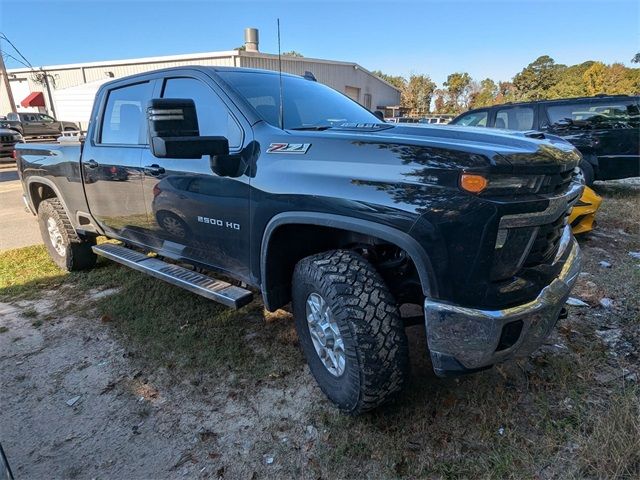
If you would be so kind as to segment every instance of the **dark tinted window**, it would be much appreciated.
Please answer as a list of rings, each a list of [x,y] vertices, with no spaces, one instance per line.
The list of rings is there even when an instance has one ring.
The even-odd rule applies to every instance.
[[[511,107],[507,108],[502,108],[497,111],[496,115],[495,128],[499,128],[522,131],[533,129],[534,111],[532,107]]]
[[[477,112],[471,112],[462,116],[452,123],[456,125],[468,126],[487,127],[488,111],[479,111]]]
[[[547,105],[547,112],[549,120],[554,127],[577,128],[583,127],[592,128],[631,128],[639,126],[640,115],[637,101],[633,99],[603,100],[596,99],[560,105]]]
[[[145,82],[112,90],[109,92],[102,125],[101,138],[100,142],[104,144],[118,144],[129,145],[146,144],[146,125],[144,112],[147,104],[151,97],[151,83]]]
[[[286,75],[282,77],[284,97],[284,128],[294,128],[318,126],[333,126],[345,123],[381,123],[379,119],[370,112],[344,95],[322,84],[299,77]],[[252,105],[260,116],[271,125],[279,126],[279,112],[280,100],[279,75],[256,73],[226,71],[218,74]]]
[[[229,112],[226,106],[214,91],[207,85],[199,80],[191,78],[172,78],[166,80],[163,94],[163,98],[172,98],[193,99],[196,107],[200,134],[204,136],[223,136],[228,139],[230,148],[240,147],[242,142],[242,132],[236,121]]]

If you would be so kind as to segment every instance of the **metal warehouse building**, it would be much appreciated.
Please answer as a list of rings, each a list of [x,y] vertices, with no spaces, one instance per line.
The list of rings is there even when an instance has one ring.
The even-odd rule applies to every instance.
[[[34,72],[26,68],[8,70],[10,85],[18,111],[36,111],[52,113],[59,119],[78,122],[86,129],[94,96],[100,85],[111,79],[162,68],[190,65],[225,66],[278,70],[278,55],[261,53],[258,48],[258,30],[246,28],[244,49],[216,52],[178,55],[98,62],[47,66],[42,67],[49,81],[49,92],[44,82],[39,82]],[[347,95],[369,109],[373,110],[400,103],[400,90],[355,63],[289,56],[282,56],[282,71],[300,75],[310,71],[321,82]],[[0,100],[0,116],[11,110],[7,96],[4,91]],[[45,75],[39,74],[41,80]]]

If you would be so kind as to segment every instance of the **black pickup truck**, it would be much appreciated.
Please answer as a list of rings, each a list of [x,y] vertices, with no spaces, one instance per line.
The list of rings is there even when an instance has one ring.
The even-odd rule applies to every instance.
[[[346,96],[308,78],[260,70],[202,67],[186,67],[150,72],[106,83],[97,93],[87,137],[75,143],[17,145],[18,163],[27,203],[38,216],[44,241],[54,262],[69,270],[92,268],[98,254],[237,309],[252,300],[252,291],[260,291],[266,308],[271,311],[291,304],[299,339],[311,371],[326,395],[345,412],[360,413],[382,404],[402,388],[408,370],[407,324],[424,323],[434,371],[441,376],[473,372],[536,349],[554,326],[580,270],[580,253],[565,218],[584,187],[577,165],[582,157],[571,145],[553,136],[461,128],[404,126],[385,123]],[[399,307],[419,304],[420,317],[403,315]],[[103,235],[121,242],[96,244],[95,237]]]
[[[79,127],[75,123],[66,121],[60,121],[46,114],[34,112],[23,112],[13,113],[9,112],[4,120],[0,120],[0,127],[14,130],[25,137],[58,137],[63,132],[79,131]]]

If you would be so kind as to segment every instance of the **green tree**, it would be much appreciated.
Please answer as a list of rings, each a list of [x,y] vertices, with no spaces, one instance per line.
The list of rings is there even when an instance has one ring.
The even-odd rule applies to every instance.
[[[472,92],[469,99],[469,108],[478,108],[493,105],[498,94],[498,86],[492,79],[486,78],[479,83],[473,82]]]
[[[515,88],[517,98],[524,100],[535,100],[547,98],[549,90],[558,82],[561,71],[566,68],[564,65],[559,65],[550,57],[546,55],[539,57],[525,68],[513,78],[513,84]]]
[[[607,75],[607,67],[601,62],[595,62],[583,73],[583,78],[587,95],[591,96],[605,92],[605,78]]]
[[[469,105],[469,98],[471,91],[471,84],[472,80],[470,75],[465,72],[461,73],[458,72],[448,75],[447,79],[443,84],[446,89],[446,101],[448,113],[459,113],[467,109]]]
[[[512,82],[506,81],[499,81],[498,84],[498,91],[496,96],[494,100],[494,104],[502,104],[508,102],[514,101],[516,94],[515,88]]]
[[[304,57],[302,54],[294,50],[286,52],[282,52],[282,56],[297,57]]]
[[[588,61],[580,64],[569,66],[558,72],[558,82],[546,92],[545,98],[551,99],[576,97],[588,95],[587,86],[585,79],[585,73],[597,62]]]
[[[411,109],[413,115],[424,115],[429,113],[432,96],[436,88],[436,84],[432,81],[428,75],[412,74],[402,91],[402,105]]]
[[[434,95],[435,95],[434,106],[435,113],[442,114],[449,113],[447,108],[446,97],[446,91],[442,89],[436,89]]]

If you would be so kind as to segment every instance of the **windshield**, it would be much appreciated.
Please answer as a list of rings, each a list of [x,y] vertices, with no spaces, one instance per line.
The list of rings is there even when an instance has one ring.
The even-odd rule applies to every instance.
[[[317,82],[298,77],[282,75],[282,86],[284,101],[284,129],[309,129],[338,126],[346,123],[365,124],[380,124],[380,120],[363,107],[335,90]],[[224,71],[217,74],[252,105],[260,116],[271,125],[279,127],[279,109],[280,103],[279,76],[267,73]]]

